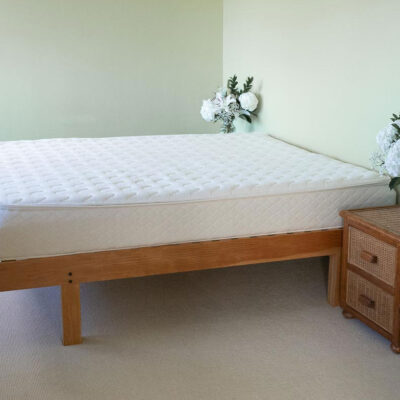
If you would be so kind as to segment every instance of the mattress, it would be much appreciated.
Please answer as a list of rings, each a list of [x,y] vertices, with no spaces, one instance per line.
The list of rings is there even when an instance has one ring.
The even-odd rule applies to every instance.
[[[19,259],[197,241],[335,228],[343,224],[337,212],[343,209],[390,205],[395,203],[395,192],[388,190],[388,178],[380,176],[372,171],[307,151],[261,133],[241,133],[237,134],[214,134],[119,137],[90,139],[80,138],[0,142],[0,260]]]

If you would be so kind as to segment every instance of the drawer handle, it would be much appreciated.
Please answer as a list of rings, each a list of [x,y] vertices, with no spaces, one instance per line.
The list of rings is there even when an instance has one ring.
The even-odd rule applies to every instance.
[[[359,297],[359,302],[363,305],[369,308],[375,309],[375,301],[366,296],[361,294]]]
[[[375,255],[367,251],[363,250],[361,253],[361,258],[366,261],[370,263],[376,264],[378,260],[378,257]]]

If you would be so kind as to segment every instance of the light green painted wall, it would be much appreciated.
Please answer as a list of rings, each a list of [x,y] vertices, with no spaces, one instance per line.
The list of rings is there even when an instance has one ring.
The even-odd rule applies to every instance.
[[[220,83],[222,72],[222,0],[0,0],[0,140],[28,139],[49,137],[98,136],[200,132],[214,130],[218,128],[201,120],[199,112],[202,99],[208,97]]]
[[[262,96],[263,103],[259,120],[251,129],[264,130],[289,142],[357,164],[369,166],[369,155],[375,147],[375,138],[377,131],[388,123],[391,112],[400,112],[400,24],[398,19],[400,14],[400,0],[246,0],[224,0],[224,78],[236,72],[243,80],[247,74],[254,74],[256,85]],[[240,129],[248,126],[242,123]]]

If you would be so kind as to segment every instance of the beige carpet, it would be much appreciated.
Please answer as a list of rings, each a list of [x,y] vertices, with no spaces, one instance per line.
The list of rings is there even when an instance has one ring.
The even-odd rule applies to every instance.
[[[84,342],[81,346],[63,347],[60,342],[59,288],[50,288],[0,293],[0,400],[61,400],[68,399],[147,400],[254,400],[258,399],[335,400],[396,400],[400,398],[400,358],[390,351],[388,342],[357,321],[344,320],[339,309],[330,308],[325,300],[327,259],[317,259],[226,269],[83,285],[81,290]]]

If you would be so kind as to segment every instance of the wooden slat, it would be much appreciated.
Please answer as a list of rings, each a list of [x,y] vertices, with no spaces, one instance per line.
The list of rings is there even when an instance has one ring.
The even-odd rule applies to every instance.
[[[332,230],[317,231],[254,237],[159,246],[155,247],[145,247],[134,249],[109,251],[14,261],[0,263],[0,291],[59,285],[66,284],[72,278],[74,282],[84,282],[97,281],[199,270],[266,262],[337,254],[337,249],[341,246],[342,230],[337,228]]]

